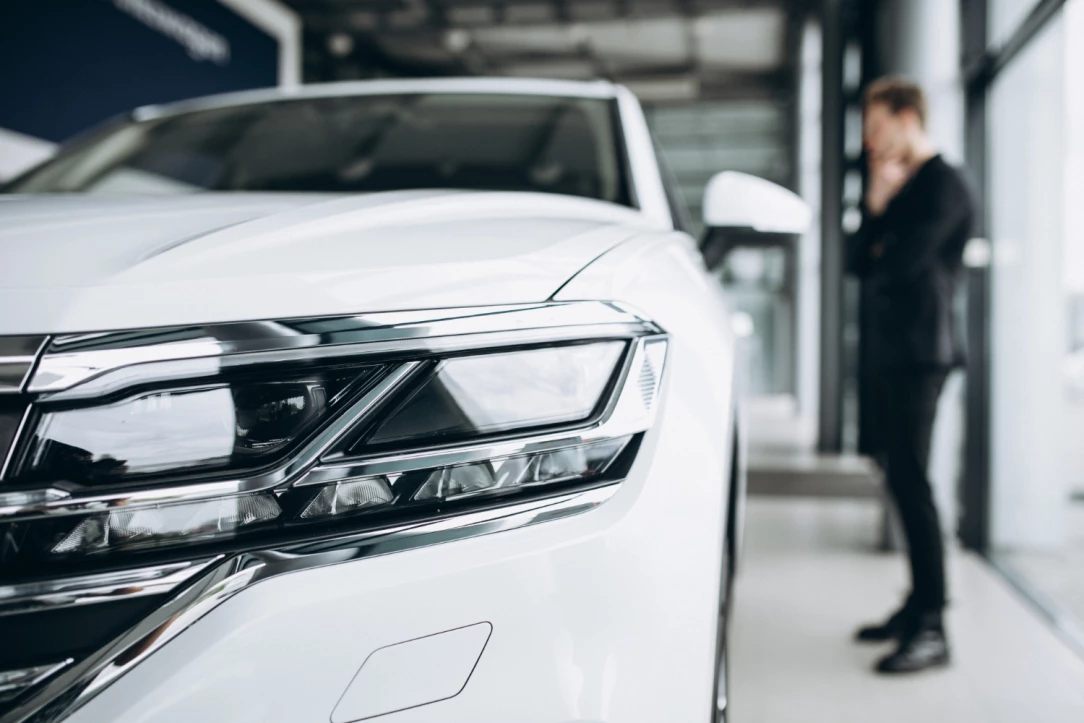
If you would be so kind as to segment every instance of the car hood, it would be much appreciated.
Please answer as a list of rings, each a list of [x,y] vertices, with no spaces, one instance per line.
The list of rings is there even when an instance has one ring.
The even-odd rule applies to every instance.
[[[10,197],[0,203],[0,334],[69,333],[260,319],[364,313],[383,311],[535,302],[545,300],[589,262],[649,223],[639,212],[602,202],[544,194],[441,191],[407,191],[344,197],[309,194],[201,194],[188,196],[111,198],[90,196]]]

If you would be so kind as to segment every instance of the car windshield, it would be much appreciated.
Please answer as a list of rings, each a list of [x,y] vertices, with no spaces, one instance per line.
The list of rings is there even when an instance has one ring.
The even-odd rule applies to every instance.
[[[537,191],[594,198],[626,205],[630,202],[612,101],[601,99],[523,95],[428,93],[296,99],[190,111],[145,121],[114,124],[67,147],[52,160],[15,180],[4,190],[15,193],[181,193],[199,191],[271,191],[347,193],[426,188]]]

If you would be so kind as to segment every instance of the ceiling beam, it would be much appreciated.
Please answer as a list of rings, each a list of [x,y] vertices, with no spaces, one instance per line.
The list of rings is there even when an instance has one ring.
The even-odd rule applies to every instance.
[[[606,14],[581,22],[592,22],[629,19],[658,19],[682,16],[693,17],[722,11],[782,8],[791,13],[804,14],[813,0],[671,0],[661,3],[639,4],[630,0],[609,0]],[[508,8],[524,3],[513,0],[502,2],[494,0],[423,0],[429,12],[419,18],[417,25],[402,28],[433,29],[449,27],[477,28],[504,24],[510,15]],[[380,26],[388,27],[387,16],[403,12],[404,0],[338,0],[331,2],[324,0],[283,0],[301,15],[306,27],[329,32],[349,27],[349,17],[353,12],[381,16]],[[532,4],[546,3],[552,7],[552,12],[545,17],[534,19],[517,19],[516,25],[560,24],[576,22],[572,11],[575,0],[528,0]],[[457,23],[455,19],[459,12],[476,10],[490,18],[493,22],[473,23]]]
[[[626,13],[629,18],[684,18],[688,51],[685,62],[628,67],[600,53],[587,42],[568,50],[487,53],[470,42],[469,33],[461,46],[450,34],[482,27],[531,25],[572,26],[573,0],[548,0],[551,12],[513,15],[528,21],[506,22],[504,9],[520,4],[515,0],[283,0],[301,13],[305,22],[306,66],[310,80],[330,80],[353,77],[501,74],[505,67],[579,61],[589,63],[596,75],[620,82],[666,83],[668,79],[682,79],[698,89],[700,98],[765,97],[792,99],[797,80],[801,31],[812,0],[666,0],[642,4],[634,0],[610,0],[608,7],[615,19]],[[694,26],[695,18],[721,9],[784,8],[788,11],[785,37],[779,40],[786,46],[783,67],[767,71],[726,71],[702,65]],[[355,48],[346,58],[331,57],[326,38],[335,32],[348,32],[355,40]],[[483,8],[492,22],[481,26],[462,26],[454,24],[454,10]],[[413,46],[443,47],[449,52],[446,62],[436,57],[411,59],[407,42]],[[353,24],[349,22],[350,12],[365,16]],[[534,6],[546,0],[529,0]],[[391,52],[401,46],[405,52]]]

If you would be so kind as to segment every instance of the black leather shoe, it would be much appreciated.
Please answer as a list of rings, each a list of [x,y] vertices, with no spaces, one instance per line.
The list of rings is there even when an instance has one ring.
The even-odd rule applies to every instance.
[[[910,673],[947,665],[950,661],[949,646],[938,615],[932,620],[920,621],[912,628],[901,634],[900,643],[896,651],[879,661],[876,666],[877,673],[889,674]]]
[[[901,609],[897,611],[883,623],[875,625],[871,625],[860,628],[855,635],[856,640],[863,642],[881,642],[898,638],[907,626],[909,621],[914,615],[908,606],[904,605]]]

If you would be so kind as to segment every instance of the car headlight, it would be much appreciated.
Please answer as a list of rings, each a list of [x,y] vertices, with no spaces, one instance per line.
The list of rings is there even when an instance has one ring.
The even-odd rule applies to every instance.
[[[240,323],[26,339],[0,338],[0,365],[16,368],[0,385],[0,640],[17,642],[0,648],[0,717],[54,721],[74,711],[206,612],[243,588],[274,575],[560,519],[591,509],[615,494],[632,467],[658,407],[669,338],[654,323],[619,305],[599,302],[551,302],[543,304]]]
[[[257,548],[462,513],[478,508],[610,481],[627,468],[652,417],[667,341],[663,334],[619,338],[575,339],[479,350],[427,351],[405,355],[336,353],[335,358],[220,365],[204,373],[165,374],[151,367],[125,371],[120,387],[105,385],[103,396],[66,393],[43,395],[29,413],[0,498],[28,500],[48,490],[43,502],[0,508],[0,572],[142,564],[160,557],[191,557],[193,546],[211,551]]]
[[[420,387],[383,421],[365,441],[366,446],[451,437],[467,438],[472,436],[545,425],[581,421],[594,410],[625,346],[622,342],[613,341],[456,358],[444,362]]]

